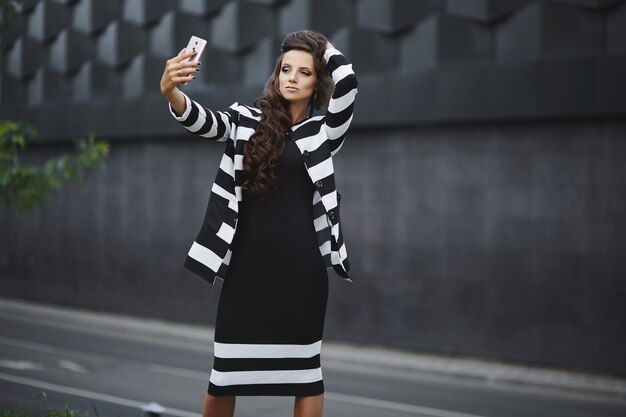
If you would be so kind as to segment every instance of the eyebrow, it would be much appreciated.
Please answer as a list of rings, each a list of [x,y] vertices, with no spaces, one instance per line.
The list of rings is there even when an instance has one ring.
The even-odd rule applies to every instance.
[[[288,67],[292,67],[293,66],[287,63],[282,63],[281,67],[288,66]],[[299,69],[303,70],[307,70],[311,71],[312,70],[308,67],[300,67]]]

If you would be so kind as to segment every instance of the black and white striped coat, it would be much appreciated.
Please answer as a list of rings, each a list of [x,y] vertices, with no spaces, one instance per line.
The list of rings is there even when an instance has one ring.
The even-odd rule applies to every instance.
[[[256,108],[235,103],[225,111],[211,111],[184,95],[187,108],[179,118],[169,106],[172,116],[189,131],[202,137],[227,143],[209,198],[209,202],[201,229],[190,249],[185,261],[185,267],[211,283],[217,278],[224,279],[231,255],[230,247],[236,230],[239,203],[242,199],[243,165],[243,146],[255,132],[261,113]],[[320,252],[327,267],[332,267],[341,276],[349,280],[349,263],[340,223],[339,208],[340,196],[336,189],[332,156],[341,148],[353,116],[353,108],[358,84],[352,66],[336,48],[328,48],[324,55],[327,70],[332,74],[334,89],[326,114],[309,118],[293,126],[288,134],[298,147],[315,190],[312,201],[315,227]]]

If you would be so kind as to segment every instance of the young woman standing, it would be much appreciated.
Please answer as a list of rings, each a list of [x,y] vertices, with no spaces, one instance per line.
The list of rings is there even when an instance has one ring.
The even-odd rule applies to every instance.
[[[348,280],[349,265],[339,218],[339,196],[335,184],[332,157],[341,147],[350,123],[357,89],[357,80],[350,63],[322,34],[310,30],[287,34],[281,46],[281,54],[261,96],[250,106],[235,104],[225,111],[212,111],[198,104],[176,88],[176,84],[191,82],[201,63],[186,60],[194,54],[183,51],[167,62],[161,82],[161,92],[168,101],[172,114],[189,132],[227,144],[212,189],[203,225],[186,258],[185,266],[211,283],[217,278],[223,279],[215,328],[214,363],[204,404],[203,417],[233,417],[236,395],[268,395],[295,396],[295,417],[320,417],[323,413],[323,384],[320,355],[328,291],[327,268],[331,268]],[[325,114],[314,116],[313,109],[325,108]]]

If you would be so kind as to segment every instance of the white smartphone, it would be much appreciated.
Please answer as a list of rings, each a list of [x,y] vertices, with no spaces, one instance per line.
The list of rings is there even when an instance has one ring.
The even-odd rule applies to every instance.
[[[187,46],[185,47],[186,52],[195,51],[197,52],[197,54],[187,59],[193,62],[199,60],[202,53],[207,43],[207,41],[203,39],[196,36],[191,36]]]

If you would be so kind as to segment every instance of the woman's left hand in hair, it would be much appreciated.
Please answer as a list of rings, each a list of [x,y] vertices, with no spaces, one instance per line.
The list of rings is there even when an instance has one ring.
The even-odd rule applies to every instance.
[[[327,41],[326,45],[326,49],[334,48],[334,46],[329,42],[331,41]]]

